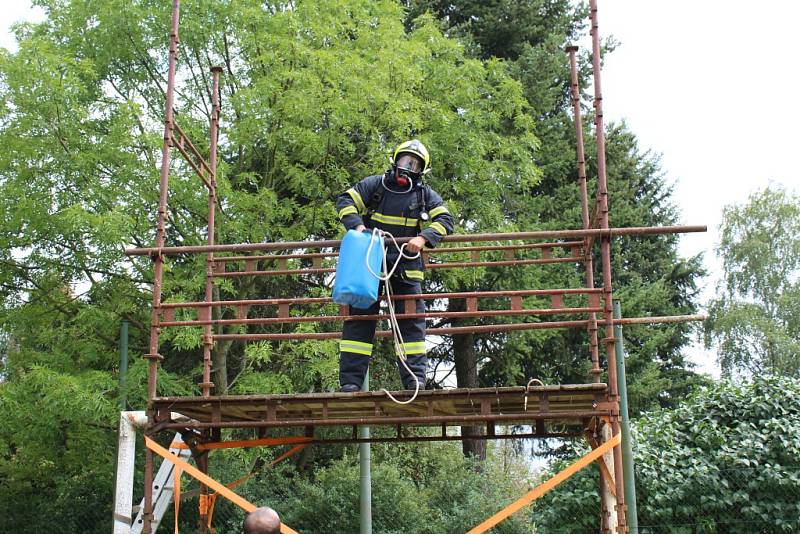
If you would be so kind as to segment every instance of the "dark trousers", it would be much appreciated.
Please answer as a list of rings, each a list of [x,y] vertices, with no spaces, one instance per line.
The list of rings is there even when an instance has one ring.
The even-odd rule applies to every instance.
[[[340,344],[340,385],[353,384],[361,387],[369,366],[376,326],[376,321],[360,320],[345,321]],[[425,352],[425,318],[398,320],[407,358],[406,364],[418,379],[422,388],[424,388],[427,365],[427,358]],[[392,293],[396,295],[421,294],[421,282],[404,279],[401,273],[390,278]],[[402,382],[406,389],[414,389],[415,381],[398,358],[397,362]],[[350,307],[350,315],[375,315],[379,313],[379,300],[367,309]],[[397,314],[403,314],[406,308],[405,301],[395,301],[395,310]],[[424,301],[417,299],[415,308],[417,313],[424,313],[425,307]],[[380,282],[379,295],[384,293],[384,282]]]

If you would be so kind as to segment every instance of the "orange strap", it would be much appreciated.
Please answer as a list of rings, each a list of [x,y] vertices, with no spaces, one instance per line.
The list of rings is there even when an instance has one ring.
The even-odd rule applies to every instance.
[[[219,494],[215,493],[208,496],[207,507],[207,526],[210,531],[212,528],[212,521],[214,513],[216,501]]]
[[[487,531],[519,510],[545,494],[600,457],[609,450],[621,443],[621,434],[618,434],[601,446],[595,449],[565,469],[532,490],[524,496],[472,529],[466,534],[481,534]]]
[[[201,493],[199,496],[198,507],[199,515],[203,516],[208,514],[210,497],[208,494]]]
[[[182,471],[181,467],[176,464],[173,471],[173,495],[175,512],[174,510],[174,534],[179,534],[178,522],[179,520],[180,496],[181,488],[181,477]]]
[[[228,499],[248,513],[255,510],[257,507],[223,485],[173,454],[145,435],[145,446],[163,458],[173,463],[177,467],[194,477],[207,486]],[[284,524],[281,524],[281,534],[299,534]]]

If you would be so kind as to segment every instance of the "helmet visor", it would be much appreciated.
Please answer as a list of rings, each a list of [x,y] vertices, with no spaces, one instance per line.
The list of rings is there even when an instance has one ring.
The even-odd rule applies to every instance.
[[[416,174],[422,172],[423,168],[423,161],[416,155],[408,153],[402,153],[397,157],[396,164],[399,172],[401,170]]]

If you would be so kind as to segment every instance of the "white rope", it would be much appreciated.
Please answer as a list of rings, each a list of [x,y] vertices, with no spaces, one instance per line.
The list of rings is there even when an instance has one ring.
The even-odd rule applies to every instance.
[[[524,398],[524,411],[527,411],[528,398],[528,394],[532,383],[534,382],[538,382],[538,384],[542,387],[544,387],[544,383],[540,380],[536,378],[531,378],[527,384],[526,386],[526,390]]]
[[[413,396],[406,401],[398,401],[387,389],[381,389],[395,403],[403,405],[413,402],[417,396],[420,388],[419,380],[406,363],[407,357],[395,312],[390,280],[403,258],[408,259],[417,259],[420,255],[419,251],[414,256],[405,255],[406,242],[399,246],[393,234],[374,228],[365,259],[367,268],[370,273],[384,283],[389,309],[389,320],[397,355],[406,371],[415,379],[415,391]],[[388,269],[386,250],[381,246],[382,262],[382,269],[386,276],[377,275],[371,268],[369,260],[373,246],[379,236],[388,236],[394,245],[398,249],[399,255],[391,270]]]

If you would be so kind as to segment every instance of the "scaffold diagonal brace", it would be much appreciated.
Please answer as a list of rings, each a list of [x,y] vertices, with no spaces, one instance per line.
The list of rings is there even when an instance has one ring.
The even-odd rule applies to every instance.
[[[617,434],[613,438],[584,456],[568,467],[535,488],[519,499],[469,531],[467,534],[481,534],[487,531],[524,507],[530,504],[584,468],[621,443],[621,434]]]
[[[166,460],[170,461],[184,472],[192,476],[204,484],[249,513],[255,510],[256,506],[193,466],[177,457],[145,435],[145,443],[146,447]],[[280,532],[283,534],[299,534],[294,530],[282,523]]]

